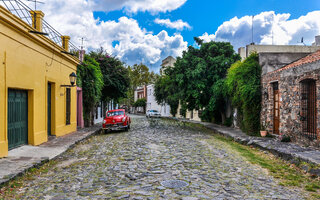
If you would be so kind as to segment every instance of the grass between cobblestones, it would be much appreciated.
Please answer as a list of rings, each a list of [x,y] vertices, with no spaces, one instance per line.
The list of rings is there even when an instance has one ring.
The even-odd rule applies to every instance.
[[[16,197],[16,194],[19,193],[19,189],[22,187],[25,182],[33,180],[37,177],[44,173],[47,173],[52,167],[53,166],[57,164],[58,163],[54,160],[51,160],[43,165],[37,168],[37,167],[30,168],[24,175],[20,176],[17,177],[11,180],[7,183],[0,187],[0,198],[1,200],[6,199],[20,199]]]
[[[305,173],[299,168],[293,164],[291,164],[267,152],[264,152],[253,147],[243,145],[235,142],[222,136],[215,136],[215,138],[226,143],[233,149],[238,152],[242,156],[246,158],[250,163],[258,165],[265,169],[267,169],[270,174],[271,175],[276,178],[280,180],[280,185],[287,186],[294,186],[303,188],[307,191],[312,193],[310,194],[315,198],[320,198],[320,182],[319,177],[313,177]]]
[[[179,125],[186,127],[194,129],[201,129],[202,131],[209,132],[214,134],[214,138],[229,145],[233,150],[237,152],[251,163],[259,166],[263,168],[268,170],[269,174],[276,178],[280,181],[280,185],[304,188],[304,190],[310,193],[312,199],[320,199],[320,177],[314,177],[310,175],[305,173],[297,166],[281,159],[268,152],[262,151],[254,147],[250,146],[246,146],[238,143],[229,138],[217,134],[200,124],[195,124],[187,122],[178,122]],[[308,165],[306,162],[304,165]]]

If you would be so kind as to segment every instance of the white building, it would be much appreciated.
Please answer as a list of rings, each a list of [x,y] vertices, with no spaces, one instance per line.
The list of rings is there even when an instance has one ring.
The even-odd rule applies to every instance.
[[[169,56],[163,60],[162,61],[161,67],[160,70],[160,75],[163,75],[166,68],[171,67],[173,67],[175,62],[176,62],[176,59],[171,56]]]
[[[101,102],[96,106],[94,114],[94,124],[102,123],[104,119],[107,116],[105,116],[107,111],[117,109],[119,108],[119,105],[113,102],[115,101],[111,100],[110,102],[105,105],[103,102]]]
[[[96,124],[100,123],[104,120],[104,116],[105,117],[103,113],[103,108],[102,110],[103,106],[103,102],[100,102],[98,106],[96,106],[94,116],[94,124]]]
[[[163,104],[159,105],[156,101],[156,99],[154,93],[154,84],[152,84],[147,86],[147,102],[146,109],[149,110],[156,110],[160,112],[161,116],[171,117],[170,110],[170,106],[167,104]]]

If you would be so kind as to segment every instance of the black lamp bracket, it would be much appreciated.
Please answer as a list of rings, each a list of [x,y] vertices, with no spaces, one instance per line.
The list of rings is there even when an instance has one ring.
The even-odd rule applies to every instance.
[[[78,86],[76,85],[60,85],[60,87],[67,87],[70,88]]]

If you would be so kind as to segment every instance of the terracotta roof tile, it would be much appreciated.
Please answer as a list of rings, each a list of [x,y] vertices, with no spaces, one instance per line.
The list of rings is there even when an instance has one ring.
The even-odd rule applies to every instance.
[[[285,70],[295,67],[296,67],[306,64],[315,62],[320,60],[320,50],[316,51],[316,52],[306,56],[307,57],[304,57],[292,63],[287,65],[284,67],[279,69],[272,72],[270,72],[270,74]]]

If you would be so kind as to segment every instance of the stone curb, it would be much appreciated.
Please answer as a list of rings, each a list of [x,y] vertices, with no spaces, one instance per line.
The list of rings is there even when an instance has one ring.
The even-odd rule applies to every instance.
[[[299,165],[302,170],[309,173],[314,176],[320,176],[320,151],[309,147],[300,147],[299,145],[292,143],[284,143],[271,138],[266,138],[250,136],[244,134],[241,130],[222,126],[211,123],[194,121],[190,120],[183,119],[170,117],[162,117],[164,118],[190,123],[203,125],[205,127],[212,130],[221,135],[225,137],[233,139],[236,142],[246,145],[251,145],[265,151],[267,151],[279,157],[284,160],[286,160],[293,164]],[[303,161],[314,166],[312,168],[307,165],[303,165]]]
[[[0,177],[0,188],[1,188],[7,183],[10,181],[23,175],[31,169],[34,168],[39,168],[45,164],[46,163],[57,158],[64,153],[70,149],[71,149],[76,145],[85,140],[91,137],[100,133],[101,132],[101,128],[99,127],[96,128],[98,129],[91,131],[89,131],[85,136],[77,138],[69,144],[68,144],[64,150],[58,153],[58,154],[51,158],[47,157],[42,157],[38,159],[33,161],[32,163],[28,164],[22,169],[5,177]]]

